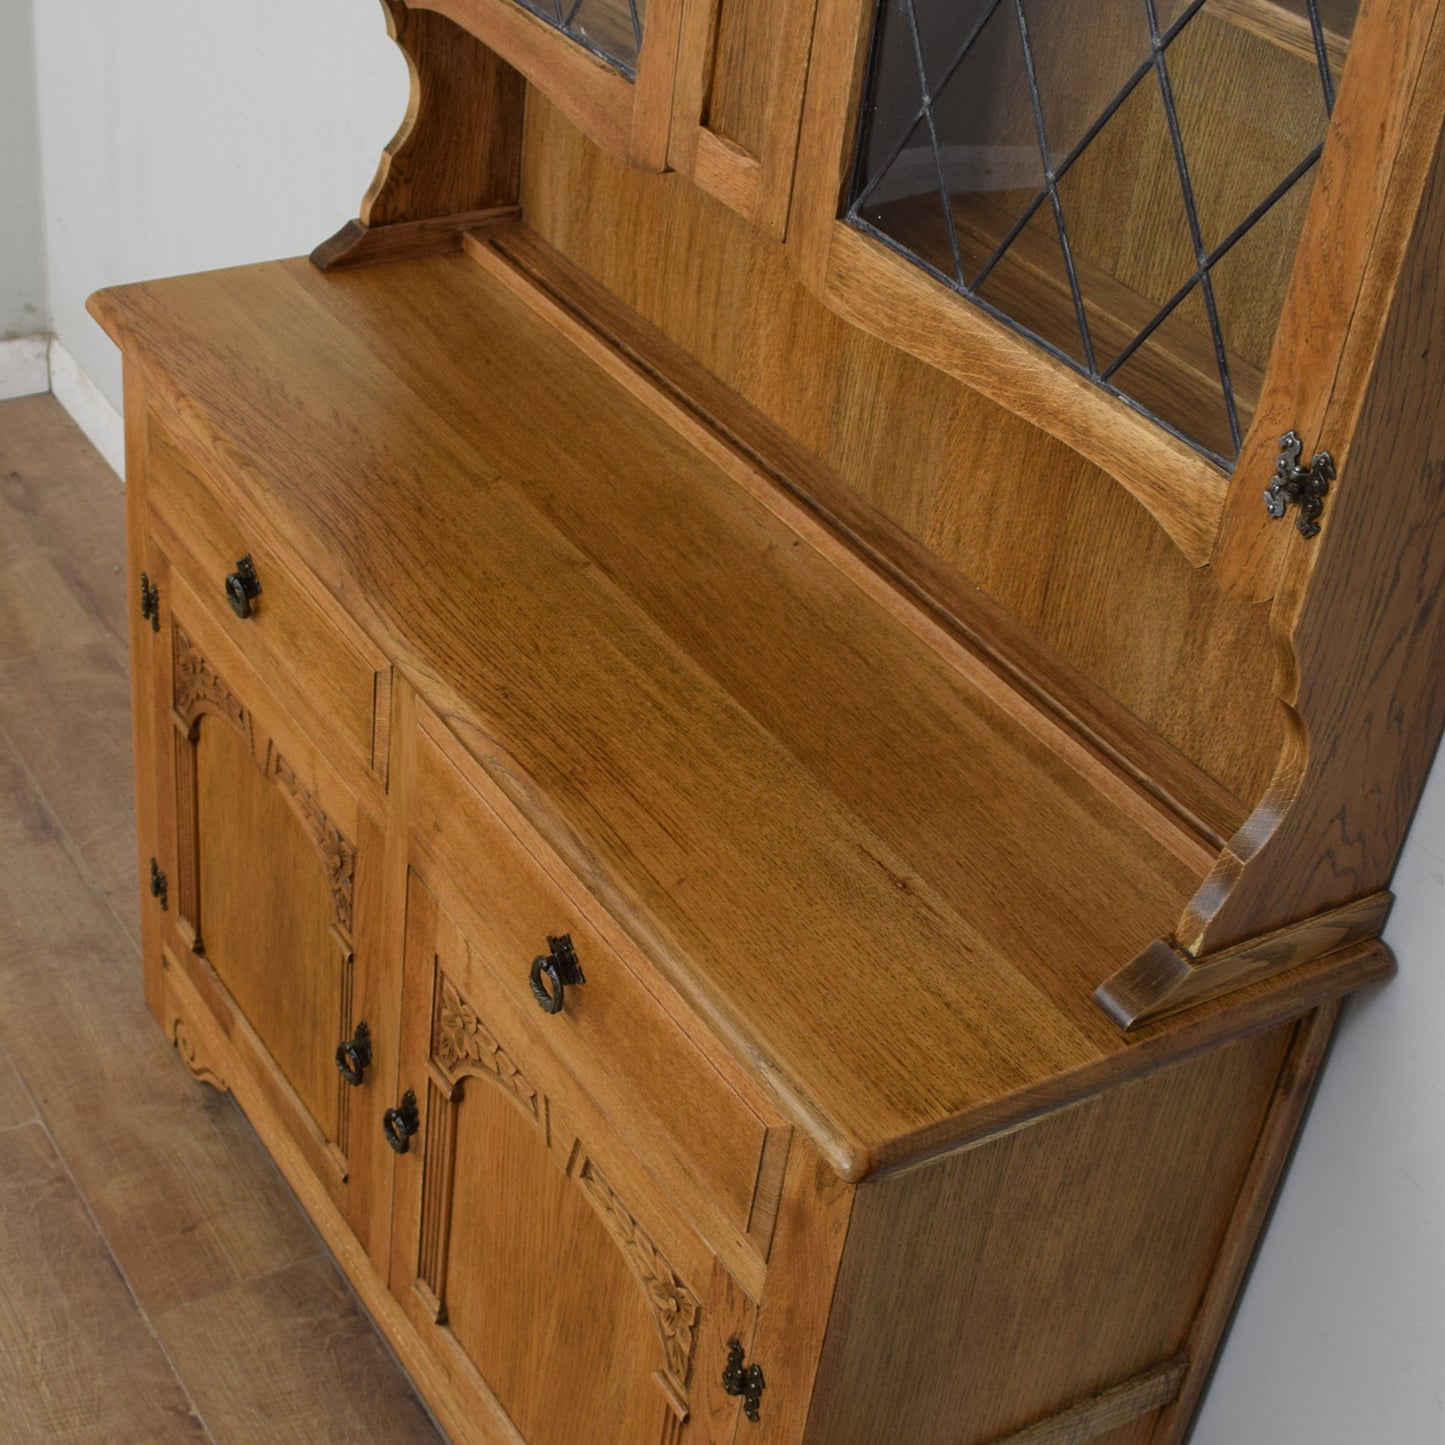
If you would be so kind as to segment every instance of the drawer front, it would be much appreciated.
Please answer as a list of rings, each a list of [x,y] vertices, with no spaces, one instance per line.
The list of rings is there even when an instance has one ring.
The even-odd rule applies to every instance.
[[[374,722],[379,701],[378,669],[367,662],[271,550],[243,532],[208,485],[187,462],[162,426],[151,420],[147,488],[155,522],[176,570],[187,580],[210,615],[274,687],[289,709],[313,713],[329,735],[337,735],[367,768],[377,771]],[[250,603],[250,616],[241,618],[228,601],[227,580],[244,557],[250,557],[261,591]]]
[[[776,1212],[775,1174],[780,1177],[788,1131],[769,1127],[687,1036],[605,936],[615,929],[594,901],[568,891],[557,879],[566,875],[554,859],[557,877],[544,868],[451,760],[422,730],[418,737],[412,832],[465,894],[461,901],[472,921],[476,949],[509,993],[523,1003],[538,1032],[624,1133],[629,1115],[650,1142],[659,1139],[682,1166],[672,1184],[700,1186],[734,1231],[765,1259]],[[548,1016],[534,1000],[529,977],[534,959],[548,954],[549,939],[569,936],[586,983],[566,988],[561,1011]],[[642,1138],[628,1140],[645,1158],[652,1152]]]

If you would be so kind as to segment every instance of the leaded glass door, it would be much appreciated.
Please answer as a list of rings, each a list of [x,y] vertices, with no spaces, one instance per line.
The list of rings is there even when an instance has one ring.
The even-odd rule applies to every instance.
[[[1354,21],[1352,0],[884,0],[878,10],[845,206],[845,218],[1223,466],[1233,463],[1254,412]]]

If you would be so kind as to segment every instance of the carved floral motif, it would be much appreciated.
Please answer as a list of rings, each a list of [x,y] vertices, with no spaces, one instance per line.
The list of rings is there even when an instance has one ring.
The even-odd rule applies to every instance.
[[[190,723],[202,708],[208,706],[244,733],[247,728],[246,710],[184,631],[177,625],[173,625],[173,697],[176,711]]]
[[[685,1399],[701,1306],[699,1301],[636,1221],[613,1188],[588,1157],[575,1175],[640,1281],[651,1306],[664,1350],[666,1373],[680,1396]]]
[[[482,1024],[475,1010],[461,996],[450,980],[443,976],[439,980],[438,1000],[433,1030],[432,1053],[438,1065],[452,1078],[462,1074],[483,1074],[492,1076],[512,1092],[534,1119],[540,1117],[537,1092],[499,1043]]]
[[[272,778],[290,794],[311,838],[321,855],[339,925],[349,933],[352,927],[355,861],[355,849],[326,814],[319,801],[303,784],[287,760],[274,747],[270,754],[267,771]]]

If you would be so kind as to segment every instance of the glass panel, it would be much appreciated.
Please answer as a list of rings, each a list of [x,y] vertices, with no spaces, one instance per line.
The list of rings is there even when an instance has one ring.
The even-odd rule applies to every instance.
[[[646,0],[518,0],[530,11],[565,33],[629,78],[634,80],[642,42]]]
[[[1152,65],[1148,74],[1133,88],[1057,184],[1099,367],[1106,369],[1163,306],[1191,281],[1197,270],[1197,253],[1190,233],[1161,89]],[[1195,293],[1185,300],[1183,317],[1208,330],[1201,298]],[[1120,226],[1120,216],[1150,216],[1149,226]]]
[[[1354,0],[882,0],[847,215],[1075,365],[1226,465],[1232,459],[1257,399],[1355,11]]]
[[[1181,306],[1164,319],[1111,376],[1110,384],[1149,413],[1217,459],[1229,459],[1237,451],[1238,443],[1232,432],[1217,358],[1207,331],[1202,331]]]
[[[871,187],[866,201],[856,208],[856,215],[869,223],[926,267],[958,283],[960,279],[954,235],[942,187],[937,155],[927,119],[919,119],[909,133],[906,141]]]
[[[1152,55],[1146,8],[1141,3],[1119,4],[1117,0],[1069,0],[1067,23],[1061,23],[1060,0],[1026,0],[1025,6],[1032,59],[1049,146],[1056,165],[1062,164],[1122,93],[1127,93],[1148,70]],[[1089,64],[1080,64],[1079,36],[1088,36]]]
[[[1082,366],[1088,359],[1052,205],[1045,201],[974,289],[976,296]]]
[[[1166,63],[1204,245],[1212,251],[1275,187],[1321,144],[1328,118],[1316,59],[1275,45],[1247,29],[1217,18],[1207,4],[1167,50]],[[1258,84],[1260,74],[1268,74],[1271,84]]]
[[[873,84],[862,111],[851,201],[856,208],[871,198],[871,193],[880,176],[892,169],[902,150],[927,150],[926,163],[932,165],[932,149],[925,120],[924,87],[917,63],[917,53],[906,0],[883,0],[877,23],[871,67]],[[899,197],[910,192],[900,170],[893,187]],[[916,189],[926,189],[937,180],[912,183]]]

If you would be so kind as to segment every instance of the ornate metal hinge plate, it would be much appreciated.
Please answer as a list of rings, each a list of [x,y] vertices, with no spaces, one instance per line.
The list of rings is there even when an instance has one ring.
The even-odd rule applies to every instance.
[[[1276,474],[1263,494],[1269,517],[1283,519],[1290,504],[1298,506],[1297,527],[1303,537],[1311,538],[1320,532],[1319,518],[1322,512],[1324,499],[1336,474],[1331,453],[1324,451],[1315,454],[1308,467],[1299,465],[1303,442],[1293,430],[1280,439],[1280,454],[1277,460]]]
[[[157,900],[162,911],[166,911],[168,906],[168,882],[166,874],[159,869],[157,859],[153,857],[149,861],[149,889],[151,896]]]
[[[733,1337],[728,1343],[728,1357],[722,1376],[722,1385],[726,1394],[743,1397],[743,1411],[749,1420],[755,1422],[759,1420],[760,1398],[766,1382],[760,1365],[756,1363],[743,1368],[744,1351],[740,1341]]]
[[[143,620],[149,620],[153,631],[159,631],[159,597],[158,588],[151,583],[147,572],[142,571],[140,575],[140,612]]]

